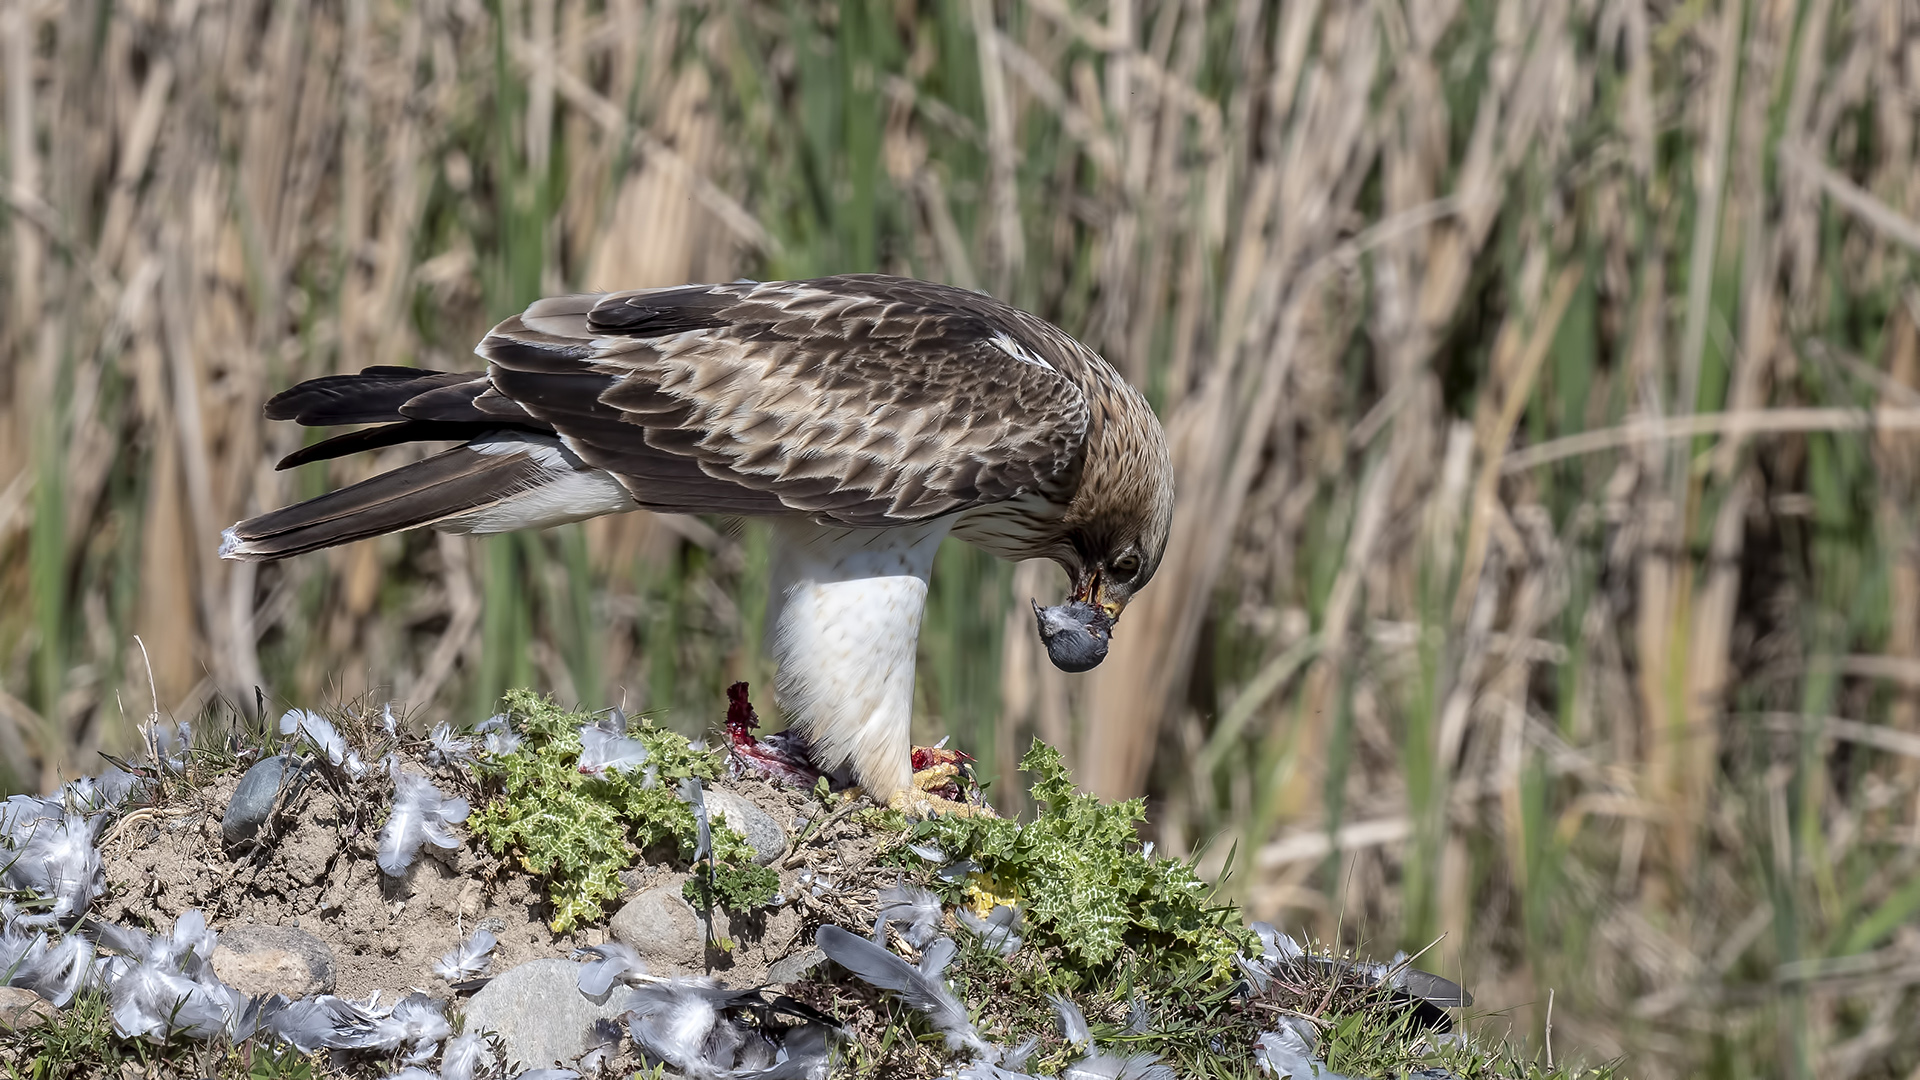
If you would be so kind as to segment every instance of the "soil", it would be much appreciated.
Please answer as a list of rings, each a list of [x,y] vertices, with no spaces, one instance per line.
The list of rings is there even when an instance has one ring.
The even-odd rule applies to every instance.
[[[388,878],[375,865],[379,832],[391,798],[391,781],[377,771],[357,782],[318,776],[284,800],[256,845],[230,852],[221,845],[221,818],[243,769],[176,787],[155,805],[127,812],[99,840],[109,890],[91,908],[94,918],[163,931],[186,909],[200,908],[215,931],[248,923],[298,928],[322,940],[334,952],[335,994],[361,1000],[377,990],[385,1002],[415,990],[455,1000],[475,985],[452,986],[432,973],[434,963],[478,927],[497,935],[491,972],[607,941],[606,924],[622,903],[646,888],[683,883],[684,869],[640,860],[621,876],[627,891],[607,905],[604,920],[563,935],[552,932],[543,885],[508,856],[494,856],[457,826],[464,844],[451,852],[425,846],[404,878]],[[786,904],[743,917],[716,911],[714,930],[734,944],[730,952],[708,948],[706,972],[733,987],[760,985],[774,962],[810,947],[816,926],[829,921],[858,930],[872,925],[874,888],[893,882],[897,872],[875,865],[876,841],[858,824],[844,818],[826,825],[776,863]],[[736,792],[761,806],[795,838],[824,810],[811,795],[757,779],[727,779],[712,786]],[[465,795],[477,808],[487,796],[461,768],[430,768],[416,757],[402,767],[431,775],[444,793]],[[813,895],[822,877],[833,885]]]

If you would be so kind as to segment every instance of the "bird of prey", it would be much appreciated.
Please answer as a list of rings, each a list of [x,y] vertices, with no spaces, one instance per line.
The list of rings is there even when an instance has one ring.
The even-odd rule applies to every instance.
[[[924,813],[938,808],[912,782],[910,727],[916,646],[935,549],[949,534],[1007,559],[1051,558],[1066,570],[1073,592],[1064,604],[1035,609],[1037,631],[1057,667],[1083,672],[1103,660],[1115,619],[1160,563],[1173,516],[1172,468],[1166,436],[1145,399],[1096,353],[1046,321],[980,293],[896,276],[852,275],[801,281],[704,285],[544,298],[496,326],[475,348],[487,368],[459,373],[384,366],[302,382],[267,402],[266,417],[309,425],[373,425],[320,441],[285,458],[280,469],[405,442],[456,441],[457,446],[334,492],[234,524],[223,536],[222,557],[266,561],[417,526],[478,534],[541,527],[629,510],[767,517],[775,533],[767,642],[777,664],[776,701],[822,770],[846,768],[874,799]]]

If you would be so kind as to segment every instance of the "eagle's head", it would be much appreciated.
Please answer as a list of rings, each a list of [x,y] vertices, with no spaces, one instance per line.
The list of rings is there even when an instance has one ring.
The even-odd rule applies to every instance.
[[[1173,520],[1173,471],[1166,439],[1145,400],[1123,383],[1121,408],[1109,408],[1091,441],[1087,472],[1066,518],[1066,527],[1053,556],[1068,574],[1073,590],[1065,603],[1044,608],[1034,602],[1038,633],[1056,667],[1069,672],[1084,672],[1098,665],[1106,656],[1115,624],[1134,595],[1152,579],[1163,557]]]

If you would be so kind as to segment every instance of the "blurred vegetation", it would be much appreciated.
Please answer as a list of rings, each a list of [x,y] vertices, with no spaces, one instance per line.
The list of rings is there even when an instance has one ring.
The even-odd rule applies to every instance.
[[[269,465],[306,436],[262,423],[260,401],[296,378],[383,362],[455,368],[490,321],[549,291],[880,269],[990,289],[1080,334],[1149,391],[1175,440],[1182,502],[1173,547],[1099,673],[1070,680],[1045,667],[1022,605],[1057,588],[1057,571],[943,550],[921,652],[924,732],[951,732],[1016,801],[1008,769],[1031,733],[1068,749],[1078,777],[1106,796],[1142,795],[1166,851],[1201,851],[1253,916],[1426,955],[1533,1045],[1626,1059],[1632,1076],[1901,1077],[1920,1067],[1920,583],[1920,308],[1915,140],[1920,14],[1897,0],[1109,0],[276,0],[9,0],[0,10],[5,186],[0,213],[0,762],[22,788],[91,768],[151,705],[189,716],[210,700],[313,702],[377,690],[440,717],[475,720],[511,685],[651,713],[687,732],[716,726],[729,681],[769,685],[758,643],[767,551],[761,529],[642,515],[490,541],[411,534],[260,569],[213,558],[226,523],[399,462],[410,448],[285,475]]]

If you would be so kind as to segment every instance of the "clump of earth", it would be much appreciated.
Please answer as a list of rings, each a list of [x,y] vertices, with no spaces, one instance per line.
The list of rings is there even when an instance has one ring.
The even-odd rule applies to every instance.
[[[617,1021],[619,1001],[594,1003],[572,992],[575,950],[614,941],[633,947],[656,976],[708,975],[721,986],[811,996],[800,984],[823,958],[812,942],[819,925],[871,928],[877,889],[898,882],[900,870],[875,863],[887,840],[818,794],[750,775],[726,776],[703,785],[708,812],[743,834],[780,881],[775,904],[746,913],[697,908],[684,897],[688,869],[634,855],[606,921],[557,934],[543,880],[522,870],[511,851],[497,856],[462,828],[452,850],[426,845],[402,876],[389,876],[379,866],[380,833],[394,786],[381,769],[352,781],[320,756],[264,759],[260,750],[209,768],[202,759],[156,787],[152,804],[126,811],[104,829],[97,840],[107,885],[89,918],[165,932],[175,919],[197,909],[222,940],[213,964],[221,979],[244,994],[333,995],[357,1001],[391,1001],[417,991],[449,1002],[449,1009],[500,1033],[509,1062],[526,1068],[568,1066],[591,1047],[593,1020]],[[443,793],[482,806],[491,795],[470,762],[437,753],[432,741],[402,736],[392,743],[385,767],[426,777]],[[495,939],[486,977],[448,981],[435,965],[480,929]],[[256,801],[266,792],[267,812],[235,829],[236,795],[250,766],[269,776],[249,796]],[[609,1055],[606,1067],[632,1069],[641,1061]]]

